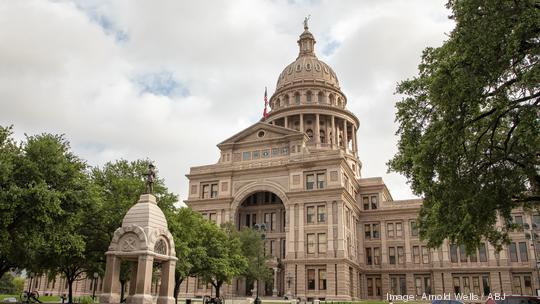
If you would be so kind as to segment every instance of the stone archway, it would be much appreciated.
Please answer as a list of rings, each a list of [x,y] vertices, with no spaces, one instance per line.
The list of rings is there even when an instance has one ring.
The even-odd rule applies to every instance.
[[[100,297],[100,303],[120,303],[120,285],[119,278],[121,261],[124,260],[132,262],[129,294],[126,299],[127,304],[150,304],[155,303],[151,294],[152,272],[154,262],[161,262],[161,285],[156,304],[173,304],[174,276],[175,266],[177,261],[173,237],[169,231],[164,214],[157,205],[156,198],[150,194],[142,194],[138,202],[126,213],[121,226],[115,231],[106,255],[106,268],[103,286],[103,293]]]
[[[241,229],[244,227],[253,227],[257,224],[266,224],[265,253],[269,258],[267,265],[271,270],[273,275],[271,280],[267,282],[261,282],[260,286],[256,286],[255,282],[248,282],[244,280],[237,281],[237,289],[239,293],[248,296],[253,294],[258,287],[260,296],[282,296],[285,294],[283,280],[284,282],[283,260],[285,259],[286,235],[285,227],[286,223],[286,207],[288,204],[288,199],[283,189],[280,185],[273,183],[267,183],[253,182],[240,189],[234,199],[231,206],[231,219],[237,229]]]

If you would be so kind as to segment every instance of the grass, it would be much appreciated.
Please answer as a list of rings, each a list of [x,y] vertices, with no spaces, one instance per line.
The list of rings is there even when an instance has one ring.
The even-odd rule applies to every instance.
[[[41,296],[40,295],[39,300],[46,303],[51,302],[61,302],[61,300],[59,296]],[[0,294],[0,302],[2,302],[5,298],[9,298],[13,297],[14,298],[18,301],[20,301],[20,295],[12,295]]]

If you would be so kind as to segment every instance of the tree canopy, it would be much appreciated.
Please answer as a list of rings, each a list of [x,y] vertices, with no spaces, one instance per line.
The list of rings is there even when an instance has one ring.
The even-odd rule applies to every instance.
[[[538,209],[540,202],[540,109],[540,3],[532,0],[450,0],[447,5],[456,24],[448,39],[441,47],[424,49],[418,76],[399,83],[396,92],[405,96],[397,105],[396,120],[399,124],[398,152],[389,163],[390,170],[404,174],[408,179],[415,194],[423,196],[424,201],[420,214],[420,234],[431,247],[439,247],[447,237],[452,242],[466,245],[467,250],[472,251],[482,240],[487,239],[499,249],[508,240],[508,232],[516,227],[511,222],[511,211],[517,207]]]

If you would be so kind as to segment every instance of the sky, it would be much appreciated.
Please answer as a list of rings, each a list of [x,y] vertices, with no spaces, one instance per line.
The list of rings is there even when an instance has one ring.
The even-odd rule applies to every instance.
[[[359,118],[358,145],[363,177],[382,176],[394,199],[415,198],[403,176],[389,172],[386,163],[397,151],[395,104],[401,97],[394,94],[397,82],[416,76],[423,48],[440,46],[454,26],[444,1],[436,0],[265,1],[261,0],[169,1],[118,0],[72,1],[21,0],[0,2],[0,126],[13,125],[15,138],[46,132],[66,135],[74,152],[94,167],[119,159],[152,159],[169,190],[179,195],[180,200],[187,199],[188,181],[186,177],[190,167],[217,163],[219,156],[218,143],[258,121],[262,116],[264,87],[272,94],[279,74],[298,54],[297,40],[303,29],[303,19],[310,14],[309,26],[316,39],[315,53],[333,68],[348,99],[348,108]]]

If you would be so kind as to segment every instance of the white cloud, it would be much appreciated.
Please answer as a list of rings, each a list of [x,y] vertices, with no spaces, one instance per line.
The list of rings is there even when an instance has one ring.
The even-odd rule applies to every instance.
[[[302,29],[303,18],[311,13],[310,27],[316,38],[318,55],[335,68],[343,90],[349,99],[349,107],[360,119],[359,144],[364,176],[383,176],[396,199],[412,196],[402,177],[386,174],[385,162],[395,153],[394,103],[399,99],[392,95],[396,82],[415,74],[422,49],[429,45],[440,45],[453,24],[447,20],[443,1],[282,1],[102,1],[28,1],[3,2],[0,8],[0,125],[14,124],[17,136],[44,132],[65,133],[77,153],[94,166],[119,158],[150,158],[155,160],[170,189],[185,199],[187,190],[186,174],[191,166],[213,163],[219,158],[216,144],[259,119],[262,111],[262,96],[266,85],[272,93],[279,72],[297,56],[296,40]]]

